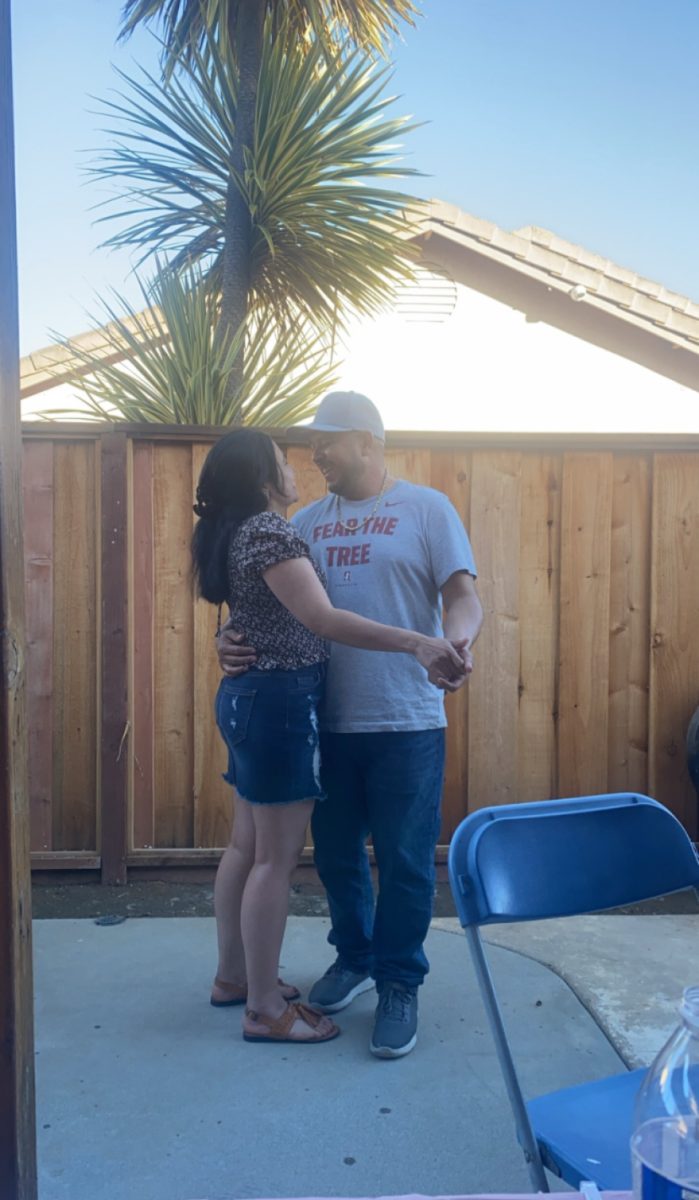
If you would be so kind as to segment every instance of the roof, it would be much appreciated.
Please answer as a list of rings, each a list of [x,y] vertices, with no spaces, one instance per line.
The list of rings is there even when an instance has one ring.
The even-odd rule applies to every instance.
[[[546,282],[569,294],[572,288],[585,288],[579,298],[607,311],[610,315],[643,327],[666,340],[699,353],[699,304],[577,245],[567,241],[550,231],[534,226],[528,226],[513,232],[503,230],[491,222],[478,218],[442,201],[432,200],[429,204],[422,232],[436,233],[509,265],[519,272]]]
[[[66,342],[40,349],[20,359],[20,396],[24,398],[90,373],[84,362],[84,355],[89,354],[93,360],[108,363],[117,362],[127,355],[128,350],[125,342],[123,355],[116,354],[114,348],[114,335],[117,331],[116,323],[109,323],[101,327],[77,335]],[[139,333],[139,327],[132,318],[124,318],[121,324],[134,334]],[[154,332],[157,328],[155,315],[156,310],[152,309],[139,314],[139,319],[152,320]]]
[[[511,233],[443,201],[430,200],[425,206],[417,227],[419,237],[440,236],[533,280],[538,280],[576,300],[582,300],[615,319],[645,330],[664,342],[699,354],[699,304],[544,229],[531,225]],[[81,351],[104,361],[118,361],[114,346],[99,328],[77,336],[64,345],[53,345],[30,354],[20,360],[20,394],[25,398],[87,373]]]

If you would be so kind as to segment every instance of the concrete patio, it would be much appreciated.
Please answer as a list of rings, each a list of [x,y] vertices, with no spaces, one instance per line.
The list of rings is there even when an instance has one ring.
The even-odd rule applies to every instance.
[[[374,994],[365,995],[338,1018],[344,1033],[334,1044],[312,1047],[248,1045],[240,1037],[240,1009],[216,1010],[207,1005],[214,943],[213,922],[207,918],[143,918],[103,927],[88,919],[35,921],[38,1124],[42,1200],[221,1200],[291,1196],[362,1196],[418,1193],[436,1195],[529,1190],[528,1179],[516,1141],[489,1034],[457,921],[435,921],[427,946],[433,970],[421,995],[421,1025],[416,1052],[399,1062],[376,1061],[367,1053]],[[683,986],[699,978],[699,916],[594,917],[499,929],[490,957],[525,1089],[532,1095],[620,1070],[653,1052],[675,1021],[675,1007]],[[326,918],[295,917],[290,920],[283,958],[285,974],[306,989],[329,960]]]

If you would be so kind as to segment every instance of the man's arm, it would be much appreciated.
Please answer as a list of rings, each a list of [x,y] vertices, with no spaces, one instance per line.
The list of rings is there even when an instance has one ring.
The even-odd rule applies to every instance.
[[[454,642],[461,642],[467,638],[467,644],[461,653],[464,660],[465,675],[459,683],[450,685],[446,690],[455,691],[461,686],[473,669],[472,648],[479,634],[483,619],[482,606],[476,590],[475,579],[465,571],[458,571],[451,575],[440,590],[444,607],[443,626],[445,637]]]
[[[256,654],[255,649],[244,644],[244,635],[236,630],[230,617],[223,625],[219,634],[216,639],[216,648],[220,666],[224,674],[235,677],[243,673],[256,664]]]

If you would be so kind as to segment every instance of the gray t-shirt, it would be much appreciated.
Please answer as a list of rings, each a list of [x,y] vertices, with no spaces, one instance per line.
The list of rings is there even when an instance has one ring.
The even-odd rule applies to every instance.
[[[296,513],[291,522],[309,545],[313,557],[327,577],[329,594],[333,604],[377,621],[442,637],[440,590],[454,572],[464,571],[476,577],[476,568],[469,540],[459,515],[444,493],[400,480],[388,490],[372,518],[377,498],[353,502],[342,499],[339,514],[337,497],[331,494]],[[424,670],[411,655],[368,651],[332,643],[324,707],[321,717],[322,728],[331,732],[415,731],[446,726],[442,692],[430,683]],[[351,533],[342,527],[354,523]]]

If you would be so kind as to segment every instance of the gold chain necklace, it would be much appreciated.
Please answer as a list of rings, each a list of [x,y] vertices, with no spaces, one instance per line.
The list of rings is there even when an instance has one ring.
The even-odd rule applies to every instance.
[[[387,467],[384,472],[381,488],[371,513],[359,523],[357,520],[352,524],[343,521],[342,516],[341,503],[339,494],[336,494],[337,522],[345,533],[352,533],[356,532],[360,529],[365,528],[375,515],[385,492],[388,476]]]

